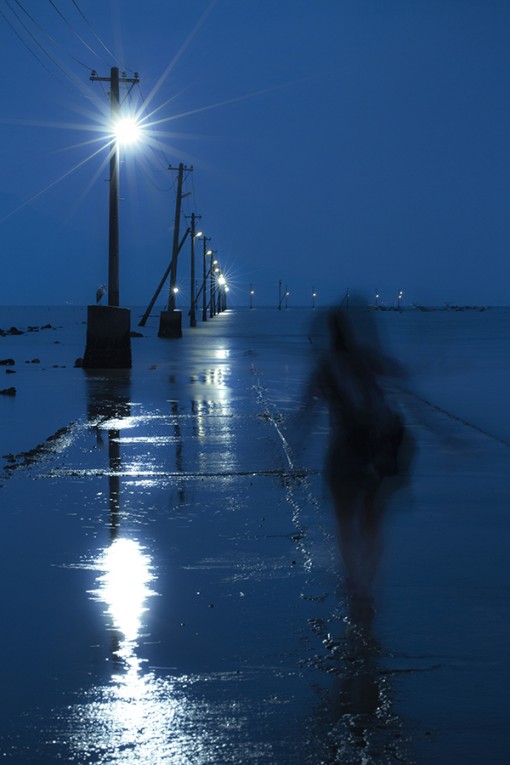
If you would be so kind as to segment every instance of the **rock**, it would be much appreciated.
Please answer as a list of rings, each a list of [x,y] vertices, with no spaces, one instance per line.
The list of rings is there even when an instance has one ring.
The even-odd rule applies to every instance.
[[[6,369],[6,374],[16,374],[16,371],[11,369]]]
[[[81,368],[83,365],[83,358],[80,357],[75,360],[74,365],[75,368]]]
[[[7,334],[14,335],[21,335],[25,333],[14,326],[9,329]]]
[[[11,358],[8,358],[4,359],[0,359],[0,365],[7,366],[11,366],[15,365],[15,360]]]
[[[16,394],[16,388],[12,387],[9,388],[0,390],[0,395],[13,396],[17,395]]]
[[[41,359],[35,358],[31,360],[32,365],[33,364],[37,364],[41,363],[40,360]]]

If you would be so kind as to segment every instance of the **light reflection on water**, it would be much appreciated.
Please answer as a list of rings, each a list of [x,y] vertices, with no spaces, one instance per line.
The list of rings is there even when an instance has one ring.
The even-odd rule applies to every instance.
[[[246,714],[239,714],[238,704],[232,701],[232,683],[237,690],[241,679],[238,673],[227,673],[214,679],[226,690],[212,704],[203,697],[204,687],[213,683],[213,676],[159,676],[140,655],[140,639],[146,628],[143,615],[148,612],[147,601],[157,594],[151,585],[156,579],[151,558],[137,540],[117,537],[90,566],[99,573],[96,579],[97,587],[89,592],[93,600],[104,605],[108,629],[113,632],[112,672],[108,682],[83,691],[83,700],[69,709],[66,748],[70,746],[73,761],[103,765],[137,764],[146,765],[174,765],[269,761],[271,746],[263,741],[249,743],[237,740],[237,734],[246,726]]]
[[[93,600],[106,606],[104,613],[113,636],[113,671],[108,685],[92,687],[86,694],[87,702],[75,706],[71,712],[70,745],[82,762],[111,763],[183,763],[181,744],[175,730],[175,719],[178,712],[183,713],[183,697],[177,698],[171,680],[157,678],[154,673],[145,669],[143,659],[139,654],[139,640],[144,628],[144,615],[148,610],[147,601],[158,593],[151,586],[156,579],[151,558],[137,540],[117,537],[99,556],[91,566],[100,573],[96,579],[97,587],[89,592]]]
[[[120,642],[123,647],[123,658],[127,651],[132,654],[136,647],[136,641],[141,629],[142,615],[146,610],[145,601],[156,594],[148,585],[156,578],[152,571],[151,560],[137,541],[132,539],[118,538],[102,553],[96,564],[97,569],[103,573],[96,579],[100,587],[90,592],[94,599],[107,605],[107,613],[111,618],[113,629],[121,635]]]

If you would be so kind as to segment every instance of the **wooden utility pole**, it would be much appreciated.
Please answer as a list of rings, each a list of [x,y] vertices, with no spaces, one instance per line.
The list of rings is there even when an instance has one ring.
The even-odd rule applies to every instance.
[[[196,291],[195,278],[195,238],[197,235],[195,231],[195,222],[197,218],[201,218],[201,216],[194,213],[190,215],[191,221],[190,229],[191,239],[191,252],[190,275],[190,327],[196,327],[196,308],[195,304],[196,300],[195,295]]]
[[[164,274],[142,318],[138,325],[144,327],[155,303],[171,271],[173,261],[171,261]],[[185,233],[179,245],[178,250],[178,254],[183,246],[187,237],[191,230],[188,228]]]
[[[211,256],[210,279],[210,318],[213,318],[216,312],[215,293],[214,283],[215,265],[216,261]]]
[[[110,163],[109,216],[109,255],[108,278],[108,305],[118,307],[120,303],[119,278],[119,216],[118,201],[119,179],[119,151],[117,138],[114,137],[111,144]],[[110,107],[112,128],[117,124],[120,114],[120,83],[136,84],[140,81],[137,72],[133,78],[128,78],[124,72],[120,77],[118,67],[112,67],[110,77],[101,77],[93,70],[90,76],[90,81],[104,81],[110,83]]]
[[[206,293],[207,273],[207,266],[206,262],[207,256],[207,243],[212,238],[204,236],[203,239],[203,279],[202,288],[203,292],[202,299],[202,321],[207,321],[207,297]],[[213,255],[211,250],[211,259]]]
[[[177,261],[179,249],[179,232],[181,211],[182,193],[183,177],[184,171],[191,172],[194,168],[185,168],[181,162],[178,168],[177,188],[174,227],[172,255],[169,292],[168,308],[169,312],[175,310],[175,291],[177,276]],[[173,166],[169,166],[169,170],[174,170]]]

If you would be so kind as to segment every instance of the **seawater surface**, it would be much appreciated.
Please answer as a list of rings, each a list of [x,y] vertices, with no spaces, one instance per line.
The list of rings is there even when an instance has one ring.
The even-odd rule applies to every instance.
[[[229,310],[173,341],[157,339],[157,316],[132,341],[132,371],[87,373],[73,364],[84,353],[86,308],[0,308],[0,329],[16,326],[23,334],[0,335],[0,359],[12,358],[16,364],[0,368],[5,387],[16,386],[16,396],[0,396],[2,476],[0,492],[3,552],[0,750],[4,761],[18,763],[268,763],[479,763],[490,753],[491,763],[507,763],[509,739],[505,711],[509,658],[508,528],[510,415],[506,401],[510,370],[506,346],[510,317],[508,310],[374,313],[382,348],[407,370],[391,384],[390,396],[403,412],[418,449],[406,485],[389,497],[384,555],[377,587],[375,620],[357,620],[349,605],[339,552],[335,517],[323,475],[329,418],[320,408],[308,422],[301,407],[312,368],[327,344],[324,317],[310,310]]]

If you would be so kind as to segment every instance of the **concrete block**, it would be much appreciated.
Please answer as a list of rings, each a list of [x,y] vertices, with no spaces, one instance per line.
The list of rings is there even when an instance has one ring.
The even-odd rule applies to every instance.
[[[182,311],[169,310],[160,312],[160,322],[158,336],[164,338],[178,338],[182,337]]]
[[[87,321],[87,336],[85,353],[83,361],[83,369],[131,369],[130,313],[130,309],[110,306],[96,306],[88,306]]]

